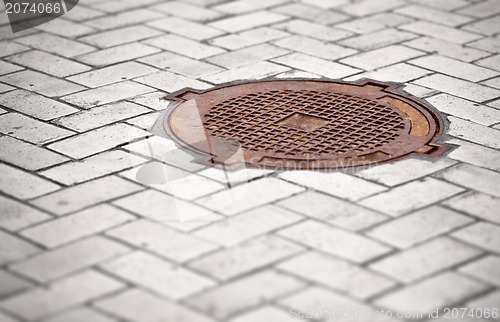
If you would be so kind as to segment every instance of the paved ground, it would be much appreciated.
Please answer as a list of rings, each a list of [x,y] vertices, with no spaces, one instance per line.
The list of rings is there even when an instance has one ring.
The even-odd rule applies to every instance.
[[[486,317],[488,310],[500,308],[500,98],[500,0],[251,0],[119,1],[81,0],[78,7],[62,18],[13,36],[4,13],[0,15],[0,252],[0,321],[100,322],[121,321],[161,322],[249,321],[296,321],[300,312],[328,321],[377,321],[367,314],[383,310],[395,314],[442,309],[419,319],[423,321],[500,321],[496,318],[462,317],[445,316],[447,308],[482,308]],[[433,104],[443,115],[448,126],[443,140],[456,147],[447,155],[434,159],[412,158],[364,170],[324,173],[244,170],[231,179],[239,183],[233,192],[244,197],[237,203],[224,205],[228,195],[221,172],[188,163],[190,155],[175,150],[171,142],[149,131],[168,104],[157,99],[165,94],[188,86],[202,88],[243,79],[269,78],[318,77],[351,80],[367,77],[406,84],[406,91]],[[137,182],[138,170],[166,161],[168,173],[181,174],[174,187],[160,182]],[[402,317],[380,321],[411,320]],[[173,151],[174,157],[162,158]]]

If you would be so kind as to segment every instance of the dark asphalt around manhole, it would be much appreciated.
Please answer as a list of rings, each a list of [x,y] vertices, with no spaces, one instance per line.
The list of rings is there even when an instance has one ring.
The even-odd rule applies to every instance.
[[[230,168],[236,168],[244,163],[251,166],[282,169],[323,169],[365,166],[401,158],[416,153],[428,156],[436,156],[447,150],[448,146],[436,143],[444,129],[442,119],[432,107],[410,97],[394,91],[398,85],[371,80],[365,80],[353,83],[333,81],[294,79],[246,82],[217,87],[206,90],[184,89],[165,97],[178,102],[165,116],[164,127],[168,134],[181,145],[204,155],[199,161],[205,164],[222,164]],[[244,158],[237,159],[231,157],[240,148]]]

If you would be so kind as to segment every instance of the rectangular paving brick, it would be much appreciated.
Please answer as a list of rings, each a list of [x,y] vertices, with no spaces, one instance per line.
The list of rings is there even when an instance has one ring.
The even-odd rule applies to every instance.
[[[0,302],[0,307],[6,310],[29,320],[34,320],[66,309],[104,295],[110,293],[114,292],[122,288],[123,284],[103,274],[92,271],[86,271],[53,283],[50,288],[40,287],[33,290],[16,296]]]
[[[139,138],[148,136],[149,133],[126,124],[122,124],[118,123],[83,133],[61,141],[59,141],[48,146],[51,149],[74,158],[79,159],[104,151],[129,142]]]
[[[160,52],[161,50],[157,48],[140,43],[130,43],[93,52],[76,57],[77,60],[92,66],[101,67],[130,60]]]
[[[221,66],[230,69],[241,66],[248,65],[280,56],[282,56],[289,53],[289,51],[278,47],[267,44],[263,44],[261,45],[253,46],[238,50],[214,56],[207,58],[207,61],[213,64]]]
[[[306,172],[302,171],[288,171],[278,175],[283,179],[326,193],[342,198],[353,201],[378,193],[387,189],[386,187],[358,178],[339,172],[326,173],[314,171],[310,171]]]
[[[485,35],[492,35],[498,33],[500,30],[499,24],[500,20],[500,18],[496,16],[493,16],[493,17],[486,19],[481,20],[465,26],[464,27],[463,29],[477,33]]]
[[[5,297],[14,293],[18,293],[34,286],[32,283],[15,275],[14,275],[3,270],[0,270],[0,285],[3,285],[0,289],[0,296]],[[0,315],[0,321],[4,321]]]
[[[75,133],[74,132],[46,123],[27,117],[17,113],[8,113],[6,114],[0,115],[0,132],[6,134],[10,135],[16,138],[28,141],[35,144],[42,144],[46,143],[70,136]]]
[[[68,80],[81,84],[88,87],[94,88],[113,83],[121,82],[125,79],[130,79],[152,73],[157,71],[156,69],[134,62],[127,62],[119,64],[94,70],[74,76],[68,78]]]
[[[124,169],[146,162],[146,160],[135,155],[117,150],[119,151],[107,151],[97,155],[78,161],[71,162],[40,172],[41,175],[66,185],[72,185],[100,177],[116,172],[122,171]]]
[[[217,11],[199,6],[193,5],[189,3],[178,1],[169,1],[171,2],[161,3],[150,8],[172,15],[195,21],[203,21],[212,20],[217,18],[223,15],[223,14]]]
[[[448,156],[453,159],[461,161],[475,165],[481,167],[487,168],[493,170],[500,171],[500,164],[498,163],[498,159],[500,156],[500,151],[475,144],[465,141],[454,139],[447,141],[451,144],[459,145]]]
[[[348,294],[356,298],[364,299],[384,291],[394,286],[395,282],[352,264],[342,261],[330,256],[314,252],[307,252],[309,253],[294,258],[280,264],[278,268],[289,273],[314,282],[324,285]]]
[[[326,60],[319,58],[299,53],[293,53],[288,55],[274,59],[273,62],[279,63],[290,67],[307,71],[334,79],[342,78],[347,76],[361,72],[361,70]]]
[[[245,66],[222,72],[202,77],[203,80],[216,84],[220,84],[238,80],[246,80],[261,79],[265,78],[290,70],[289,68],[275,64],[267,62],[260,62],[249,66]]]
[[[379,240],[399,248],[407,248],[414,245],[469,224],[473,222],[473,218],[469,217],[439,206],[432,206],[386,223],[384,223],[365,233],[374,239]]]
[[[97,47],[103,48],[107,48],[124,44],[129,43],[135,42],[149,38],[161,35],[162,33],[161,31],[145,26],[139,25],[127,27],[102,32],[84,37],[78,39],[81,41]]]
[[[18,261],[41,252],[42,250],[41,248],[25,240],[15,236],[12,234],[0,231],[0,241],[2,245],[2,250],[0,253],[0,265],[8,264],[9,263]]]
[[[383,212],[389,215],[396,217],[408,212],[415,210],[462,192],[464,189],[448,183],[431,178],[425,178],[425,179],[408,183],[397,187],[369,198],[362,200],[360,204]]]
[[[139,191],[142,187],[120,178],[112,176],[109,176],[104,178],[77,185],[43,197],[33,200],[31,203],[52,213],[60,215],[79,210],[86,207],[97,204],[101,202]]]
[[[212,243],[206,241],[193,235],[188,235],[165,226],[160,223],[156,223],[144,220],[140,220],[117,228],[108,232],[107,235],[111,236],[124,242],[138,247],[142,247],[174,261],[179,262],[184,262],[197,257],[201,256],[206,253],[216,250],[218,246]]]
[[[304,53],[308,55],[314,56],[328,60],[335,60],[343,57],[350,56],[357,53],[357,51],[353,49],[342,47],[338,45],[331,43],[327,43],[307,37],[301,36],[291,36],[286,38],[281,39],[274,42],[275,45],[288,49]]]
[[[500,187],[498,183],[500,179],[500,174],[496,172],[471,165],[465,164],[459,164],[459,165],[452,167],[441,173],[437,176],[439,177],[453,183],[478,191],[484,192],[484,193],[500,197]]]
[[[0,77],[0,81],[5,83],[42,94],[51,97],[61,96],[84,90],[85,87],[57,78],[29,70],[25,70],[17,73],[7,75]]]
[[[349,65],[369,71],[374,69],[408,60],[423,55],[424,53],[420,51],[398,45],[394,45],[377,49],[368,52],[364,52],[341,60],[340,62]]]
[[[260,305],[264,302],[271,301],[275,298],[303,287],[304,283],[292,277],[278,273],[272,270],[266,270],[228,283],[193,297],[187,300],[188,304],[200,310],[213,315],[220,319],[223,319],[238,312]]]
[[[4,75],[12,73],[23,70],[24,68],[20,66],[10,63],[2,61],[0,61],[0,75]]]
[[[465,24],[473,20],[471,17],[466,16],[452,13],[427,7],[416,5],[412,5],[399,9],[395,10],[396,13],[405,15],[413,17],[418,19],[422,19],[439,24],[448,25],[446,26],[454,27]]]
[[[0,104],[4,106],[30,116],[43,120],[49,120],[77,112],[77,109],[68,105],[35,93],[22,90],[16,90],[0,95]],[[43,105],[43,109],[39,107]]]
[[[127,119],[132,117],[151,112],[151,110],[140,105],[129,102],[119,102],[106,105],[99,106],[91,109],[82,111],[57,119],[54,123],[78,132],[84,132],[99,127]]]
[[[452,208],[480,218],[489,221],[500,224],[500,216],[497,212],[500,206],[500,198],[495,198],[495,197],[477,192],[468,192],[470,193],[463,194],[448,200],[442,203],[444,205]]]
[[[14,55],[9,57],[8,60],[17,64],[39,71],[59,77],[66,77],[70,75],[81,73],[91,69],[91,67],[63,58],[37,50],[34,50]]]
[[[218,11],[231,14],[240,14],[261,9],[263,9],[277,5],[286,2],[286,0],[270,0],[266,1],[260,0],[256,0],[249,2],[243,0],[239,0],[231,2],[225,3],[214,6],[213,8]]]
[[[364,229],[381,222],[385,221],[388,217],[376,212],[356,205],[346,201],[313,191],[309,191],[281,201],[277,203],[277,205],[302,214],[326,223],[342,228],[353,231]]]
[[[132,321],[160,321],[163,319],[172,317],[177,321],[215,322],[213,320],[193,311],[187,309],[183,306],[174,303],[163,298],[137,288],[135,288],[107,298],[101,299],[94,304],[100,310],[111,313],[113,316],[117,316]]]
[[[289,228],[279,231],[279,235],[295,241],[317,250],[331,254],[357,263],[361,263],[385,254],[391,251],[391,248],[354,233],[346,231],[310,220],[305,222],[297,224]]]
[[[139,59],[140,62],[159,68],[171,71],[193,78],[198,78],[202,76],[208,75],[223,71],[225,70],[220,67],[183,56],[168,52],[164,52]],[[191,82],[193,80],[186,80],[187,82]]]
[[[95,322],[116,322],[117,320],[96,311],[97,310],[90,309],[84,306],[80,306],[82,307],[73,308],[69,310],[51,317],[45,320],[47,322],[69,322],[67,321],[76,322],[90,321]]]
[[[460,272],[467,274],[467,275],[475,277],[487,283],[492,283],[498,286],[500,285],[500,278],[496,273],[496,269],[500,264],[500,257],[494,256],[489,256],[476,261],[469,264],[461,268]]]
[[[143,42],[149,45],[196,59],[199,59],[211,56],[225,52],[225,50],[220,48],[203,44],[203,43],[175,35],[170,34],[146,40]]]
[[[448,41],[459,44],[463,44],[481,38],[481,36],[476,34],[461,30],[441,25],[428,22],[420,21],[411,23],[398,27],[406,31],[412,32],[423,35]]]
[[[0,160],[23,168],[27,170],[37,170],[69,161],[69,159],[56,153],[32,144],[27,143],[7,136],[0,137]]]
[[[143,252],[135,252],[102,265],[102,268],[111,274],[116,275],[131,282],[158,293],[171,299],[176,300],[183,298],[213,286],[216,283],[210,279],[195,273],[182,267],[176,266],[166,261]]]
[[[500,148],[500,143],[498,140],[499,130],[455,117],[449,115],[448,119],[451,123],[448,130],[448,134],[459,138],[483,145],[487,147],[496,149]]]
[[[273,29],[266,27],[259,27],[261,28],[252,29],[235,34],[231,34],[213,39],[207,41],[210,43],[210,44],[232,50],[234,50],[258,44],[285,37],[289,35],[288,33],[279,30]]]
[[[11,231],[15,231],[35,224],[43,221],[51,219],[52,217],[45,213],[41,211],[29,206],[14,200],[6,197],[0,196],[0,212],[2,215],[0,218],[0,227],[6,230]]]
[[[63,247],[48,251],[28,259],[9,266],[9,268],[17,273],[31,278],[40,282],[44,282],[65,276],[71,273],[113,258],[129,251],[129,248],[121,244],[99,236],[95,236]]]
[[[52,248],[84,237],[89,236],[122,224],[135,218],[133,215],[109,205],[103,204],[88,209],[68,216],[66,216],[23,230],[21,234],[25,237],[47,247]]]
[[[209,255],[197,260],[191,262],[189,266],[199,271],[214,277],[220,280],[225,280],[236,277],[268,265],[301,252],[303,248],[295,244],[274,236],[263,236],[237,245]],[[231,257],[231,261],[227,260]]]
[[[24,37],[16,39],[16,42],[44,51],[60,55],[66,57],[72,57],[83,54],[98,50],[94,47],[69,39],[61,37],[47,33],[38,33],[35,35],[31,35]]]
[[[279,22],[287,19],[287,17],[279,14],[266,11],[259,11],[250,13],[233,17],[222,19],[215,22],[209,24],[210,26],[230,32],[236,32],[248,29],[270,24]]]
[[[400,0],[389,0],[382,3],[375,3],[371,1],[363,1],[345,6],[341,8],[342,11],[355,16],[363,16],[376,13],[385,11],[396,8],[401,6],[405,3]]]
[[[226,33],[221,30],[201,24],[180,18],[172,17],[168,17],[163,19],[158,20],[148,23],[148,26],[185,37],[196,40],[203,40],[215,37]]]
[[[0,42],[0,46],[2,47],[2,52],[0,53],[0,57],[10,56],[11,55],[30,50],[29,47],[27,47],[17,43],[10,41],[6,40]],[[15,40],[19,42],[19,39]]]
[[[340,45],[353,48],[364,51],[386,46],[412,39],[418,37],[414,34],[410,33],[401,31],[394,29],[384,29],[373,33],[361,35],[356,37],[352,37],[348,39],[342,40],[337,43]]]
[[[500,243],[500,230],[499,226],[494,224],[484,222],[480,222],[455,232],[452,236],[458,239],[495,253],[500,253],[500,249],[497,247]]]
[[[385,81],[390,81],[394,82],[405,83],[410,81],[432,73],[433,72],[414,66],[410,65],[406,63],[397,63],[399,64],[392,65],[361,74],[355,75],[345,80],[357,80],[363,78],[368,78],[380,80]],[[411,94],[411,90],[408,90],[408,87],[412,86],[411,84],[409,85],[405,85],[404,90]]]
[[[298,19],[295,19],[290,21],[280,24],[272,26],[273,28],[277,28],[293,33],[314,38],[321,40],[328,41],[334,41],[354,35],[352,33],[344,30],[328,27],[324,26],[320,24]]]
[[[134,25],[146,21],[150,21],[164,17],[163,14],[152,10],[142,9],[132,10],[123,12],[112,16],[107,16],[87,21],[86,24],[102,30],[113,29],[130,25]]]
[[[424,51],[431,53],[436,53],[439,55],[457,59],[462,61],[469,62],[485,57],[489,55],[488,53],[481,50],[476,49],[467,47],[444,40],[426,37],[420,37],[420,38],[406,42],[405,41],[404,45]]]
[[[137,78],[136,77],[135,81],[149,86],[154,87],[163,91],[172,92],[182,89],[186,87],[190,87],[198,89],[205,89],[210,87],[210,85],[204,82],[196,80],[180,75],[167,71],[160,71],[155,73]]]
[[[271,205],[255,209],[230,218],[225,220],[221,220],[207,227],[196,231],[193,235],[227,247],[258,236],[294,223],[301,220],[304,217],[274,206]]]
[[[8,195],[21,199],[28,199],[36,197],[58,190],[60,186],[32,174],[4,164],[0,164],[0,191]]]

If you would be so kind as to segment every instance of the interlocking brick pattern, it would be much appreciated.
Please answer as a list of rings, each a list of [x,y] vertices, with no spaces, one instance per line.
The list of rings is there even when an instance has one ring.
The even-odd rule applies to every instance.
[[[346,309],[412,311],[456,306],[487,308],[500,307],[500,161],[500,2],[496,0],[83,0],[67,15],[34,29],[12,35],[5,13],[0,14],[0,322],[40,321],[51,322],[214,322],[297,321],[290,310]],[[168,103],[158,100],[166,94],[187,87],[202,89],[232,81],[289,77],[327,78],[353,80],[369,77],[384,81],[404,82],[409,93],[429,101],[441,112],[446,124],[446,140],[455,149],[437,159],[411,158],[371,168],[329,172],[277,171],[248,169],[232,174],[233,193],[246,195],[239,203],[227,206],[226,178],[219,169],[205,169],[170,141],[153,134],[151,128]],[[142,166],[159,169],[176,179],[176,190],[162,182],[142,183],[137,178]],[[188,221],[179,221],[173,208],[182,206]],[[361,321],[346,317],[327,321]],[[494,321],[463,318],[452,321]],[[400,318],[383,321],[411,321]]]

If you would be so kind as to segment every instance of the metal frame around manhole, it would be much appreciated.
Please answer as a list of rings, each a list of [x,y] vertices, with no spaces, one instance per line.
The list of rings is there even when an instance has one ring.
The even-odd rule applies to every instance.
[[[322,169],[366,166],[398,159],[415,153],[431,157],[441,155],[449,146],[437,143],[443,131],[443,120],[431,106],[394,90],[400,85],[366,79],[356,82],[347,82],[311,79],[280,79],[237,83],[201,90],[187,88],[168,95],[165,99],[177,101],[175,105],[168,111],[164,119],[164,129],[173,139],[184,147],[202,154],[198,162],[211,166],[223,165],[229,168],[238,168],[242,162],[251,166],[284,169]],[[244,161],[231,160],[231,155],[238,147],[243,151]]]

